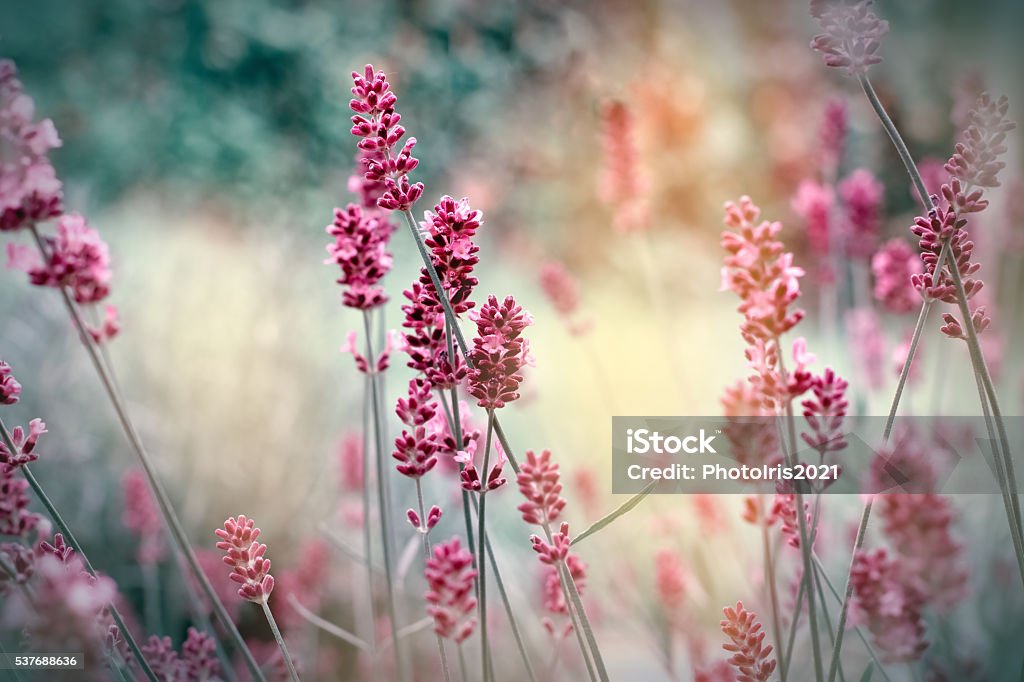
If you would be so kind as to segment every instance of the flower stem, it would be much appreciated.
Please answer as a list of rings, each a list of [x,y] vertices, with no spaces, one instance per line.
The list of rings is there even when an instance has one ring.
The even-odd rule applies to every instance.
[[[406,679],[403,657],[401,656],[397,631],[398,630],[392,576],[393,567],[389,540],[390,532],[390,521],[388,515],[386,488],[387,482],[386,476],[387,470],[384,463],[385,449],[376,375],[371,372],[370,377],[372,418],[375,437],[377,487],[382,543],[381,541],[386,584],[386,592],[389,620],[397,671],[399,679]],[[363,317],[366,340],[366,355],[372,367],[376,357],[373,348],[369,312],[364,310]]]
[[[373,595],[374,577],[372,567],[372,551],[371,502],[371,484],[369,454],[370,449],[369,436],[370,427],[371,375],[367,374],[364,384],[364,391],[362,413],[363,432],[362,437],[363,448],[362,453],[362,506],[363,522],[362,527],[367,587],[366,599],[369,616],[369,627],[366,628],[367,636],[371,651],[376,651],[376,634],[375,630],[376,616],[376,610]]]
[[[464,447],[458,393],[458,386],[456,381],[450,389],[451,405],[450,424],[457,451]],[[476,563],[477,559],[470,506],[471,494],[462,488],[462,503],[464,522],[466,530],[467,546],[470,554],[473,558],[473,569],[477,570]],[[449,362],[455,367],[456,356],[452,336],[452,325],[446,319],[446,340]],[[476,596],[479,600],[479,572],[474,578],[474,588]],[[464,463],[459,463],[460,475],[465,467]],[[444,396],[442,391],[441,404],[445,404]]]
[[[482,662],[483,673],[482,678],[485,682],[491,678],[490,644],[488,640],[486,585],[485,529],[486,521],[487,480],[488,476],[491,442],[493,433],[494,413],[493,409],[487,409],[488,423],[484,451],[483,467],[480,473],[480,478],[483,484],[479,493],[478,536],[477,546],[479,553],[478,565],[480,591],[479,604]]]
[[[82,561],[83,565],[90,575],[96,575],[92,565],[84,551],[65,521],[36,478],[26,463],[19,468],[50,517],[56,524],[63,534],[68,545],[75,551]],[[152,682],[159,682],[154,672],[148,664],[132,634],[127,628],[120,613],[112,602],[108,606],[111,616],[120,630],[134,657],[137,661],[148,679]],[[13,453],[17,451],[11,435],[0,419],[0,433],[9,450]]]
[[[847,573],[847,583],[837,626],[837,632],[832,652],[828,678],[829,682],[834,682],[839,668],[840,654],[853,591],[852,573],[858,553],[863,545],[865,535],[873,505],[873,498],[868,498],[863,509],[850,561],[850,567]]]
[[[422,544],[425,561],[429,561],[431,554],[431,546],[427,529],[424,524],[427,518],[423,498],[421,481],[418,476],[415,481],[418,509],[421,526],[419,530],[422,538]],[[440,659],[444,676],[446,682],[451,682],[451,676],[450,672],[443,640],[440,635],[435,635],[436,637]]]
[[[260,601],[262,608],[284,660],[292,682],[300,682],[295,666],[284,639],[269,606],[268,600],[265,595]]]
[[[787,682],[788,662],[785,658],[782,646],[780,612],[774,565],[767,524],[762,521],[761,525],[765,568],[765,580],[768,585],[772,615],[773,637],[775,642],[776,656],[779,662],[780,682]],[[758,499],[762,512],[767,511],[762,495]]]
[[[58,288],[64,304],[73,321],[75,327],[116,413],[119,423],[141,464],[152,491],[178,550],[185,558],[196,580],[200,584],[216,615],[230,635],[236,647],[242,655],[253,677],[260,682],[265,682],[265,678],[233,621],[200,566],[182,525],[174,510],[166,491],[156,475],[152,460],[127,412],[118,390],[104,365],[94,342],[85,325],[80,312],[68,293],[66,285]],[[30,230],[44,259],[48,260],[48,253],[36,226],[32,223]]]

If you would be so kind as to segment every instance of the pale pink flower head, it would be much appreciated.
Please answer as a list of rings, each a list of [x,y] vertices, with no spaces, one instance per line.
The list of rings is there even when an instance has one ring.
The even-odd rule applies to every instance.
[[[458,537],[435,546],[433,554],[427,561],[425,571],[428,588],[425,597],[427,604],[427,612],[434,620],[434,632],[444,639],[451,639],[460,644],[470,636],[478,623],[474,616],[477,604],[474,592],[474,579],[478,573],[473,568],[473,556],[461,546]]]
[[[688,573],[679,554],[671,549],[665,549],[659,551],[655,556],[655,585],[660,604],[669,618],[670,622],[674,622],[678,617],[679,610],[683,607],[688,593],[689,579]]]
[[[529,362],[529,342],[521,336],[526,327],[533,323],[533,318],[510,296],[500,303],[492,294],[474,317],[477,327],[477,334],[470,355],[474,368],[469,374],[470,394],[478,399],[478,405],[487,409],[500,408],[519,398],[518,388],[523,379],[522,370]]]
[[[819,256],[828,254],[830,245],[830,218],[835,201],[834,191],[831,186],[822,184],[811,180],[802,180],[799,185],[791,203],[792,210],[802,218],[805,223],[810,247]]]
[[[89,227],[84,217],[78,214],[65,214],[57,222],[57,237],[43,237],[46,250],[45,260],[41,263],[36,257],[30,260],[20,252],[9,248],[11,265],[26,270],[32,284],[39,286],[70,288],[75,301],[81,304],[96,303],[107,297],[110,291],[111,274],[109,249],[96,230]]]
[[[810,0],[811,15],[819,21],[822,32],[812,40],[811,47],[822,54],[825,64],[831,67],[842,68],[855,77],[865,74],[870,66],[881,62],[881,57],[877,55],[883,37],[889,30],[888,22],[882,20],[870,10],[874,0]]]
[[[560,478],[559,465],[552,461],[550,451],[545,450],[539,456],[533,451],[526,452],[526,461],[522,463],[517,478],[518,488],[527,501],[519,505],[518,510],[522,513],[523,519],[527,524],[543,525],[558,520],[566,504],[566,500],[561,495],[563,487]]]
[[[726,607],[723,611],[725,618],[720,624],[723,632],[731,641],[723,645],[723,649],[732,654],[729,661],[739,674],[741,679],[751,682],[768,682],[774,672],[777,661],[772,657],[773,647],[764,643],[765,635],[755,613],[745,609],[741,601],[734,607]]]
[[[14,63],[5,59],[0,61],[0,231],[11,231],[58,216],[62,211],[62,186],[47,155],[49,151],[62,145],[51,119],[34,122],[35,107],[32,98],[25,94]]]
[[[337,452],[338,469],[340,474],[339,479],[341,489],[348,492],[359,492],[363,490],[364,476],[364,446],[362,434],[353,432],[345,435],[340,441]]]
[[[988,93],[981,93],[973,108],[967,113],[968,126],[961,136],[961,141],[956,144],[955,152],[945,166],[945,170],[950,175],[962,181],[965,186],[992,188],[1000,186],[997,176],[1006,164],[998,159],[1008,150],[1005,143],[1007,134],[1015,128],[1015,124],[1007,118],[1008,106],[1008,99],[1004,96],[994,100]]]
[[[851,309],[846,316],[845,323],[848,339],[848,349],[851,354],[860,379],[869,389],[876,390],[883,386],[887,374],[886,369],[887,361],[884,335],[877,315],[872,307]]]
[[[827,368],[823,374],[813,378],[811,389],[813,397],[802,401],[803,413],[811,432],[800,434],[804,441],[823,455],[828,452],[834,452],[847,448],[847,443],[842,428],[849,404],[845,394],[849,384],[831,369]]]
[[[215,546],[227,553],[222,559],[225,564],[232,568],[230,578],[239,585],[238,595],[244,599],[257,603],[266,601],[273,590],[275,582],[270,572],[271,561],[264,558],[267,548],[265,544],[257,542],[260,532],[253,520],[241,515],[237,518],[232,517],[226,520],[223,528],[216,530],[216,535],[222,539]]]
[[[161,515],[153,498],[144,472],[139,469],[131,469],[122,476],[122,491],[124,499],[124,507],[122,515],[122,524],[140,538],[137,553],[137,559],[140,565],[153,565],[164,557],[166,548],[163,540]]]
[[[16,468],[36,460],[38,455],[35,450],[39,437],[47,432],[45,423],[41,419],[37,418],[30,421],[27,434],[20,425],[15,427],[11,433],[11,437],[14,451],[10,450],[5,442],[0,441],[0,465],[6,465]]]
[[[548,261],[542,265],[539,276],[540,285],[542,290],[557,313],[565,322],[572,335],[581,335],[590,329],[589,322],[573,319],[579,308],[580,299],[578,282],[568,271],[563,263],[556,261]]]
[[[900,561],[889,556],[885,549],[880,548],[872,552],[860,551],[855,555],[850,574],[853,597],[851,618],[853,623],[866,626],[872,636],[873,643],[879,651],[883,662],[909,662],[919,659],[928,646],[924,638],[925,630],[921,613],[922,601],[921,596],[903,581],[903,567]]]
[[[913,284],[912,277],[922,271],[922,265],[911,245],[902,239],[895,238],[886,242],[871,259],[871,265],[875,280],[873,292],[875,297],[887,311],[898,314],[908,313],[921,306],[921,298]]]
[[[14,378],[10,365],[4,361],[0,361],[0,405],[12,405],[18,402],[21,392],[21,384]]]
[[[598,188],[598,197],[614,211],[613,225],[618,232],[623,234],[646,231],[650,224],[649,189],[650,182],[647,173],[641,166],[637,141],[634,113],[626,103],[616,100],[607,100],[601,106],[601,140],[604,157],[604,165]]]
[[[846,250],[851,256],[859,258],[869,258],[877,247],[881,228],[881,215],[884,196],[884,185],[868,170],[862,168],[855,170],[840,182],[838,190],[845,209],[845,238]]]
[[[827,177],[834,176],[844,149],[848,126],[847,106],[844,99],[837,97],[832,97],[826,104],[819,132],[821,161]]]

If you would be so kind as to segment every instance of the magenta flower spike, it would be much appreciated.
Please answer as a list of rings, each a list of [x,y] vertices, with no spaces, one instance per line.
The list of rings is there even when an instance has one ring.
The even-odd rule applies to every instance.
[[[346,287],[342,299],[343,305],[360,310],[369,310],[388,302],[388,297],[379,282],[390,271],[392,264],[392,255],[387,249],[394,226],[385,219],[358,205],[349,203],[345,209],[336,208],[333,224],[327,226],[326,231],[335,241],[327,246],[328,257],[324,263],[338,265],[342,273],[337,282]]]
[[[253,520],[241,515],[237,519],[232,517],[225,521],[223,529],[216,529],[216,535],[222,539],[215,546],[227,553],[222,561],[232,569],[230,578],[239,585],[238,595],[243,599],[257,603],[266,602],[274,588],[274,579],[270,572],[271,561],[264,558],[267,548],[265,544],[257,542],[260,532]]]
[[[478,405],[487,409],[498,409],[519,398],[518,388],[523,379],[521,371],[529,362],[529,343],[521,334],[534,319],[509,295],[501,304],[493,294],[476,314],[477,334],[470,355],[475,368],[469,374],[470,394],[478,399]]]
[[[773,646],[764,644],[765,634],[754,613],[745,609],[741,601],[734,607],[726,607],[723,611],[725,619],[721,621],[721,629],[732,641],[723,645],[723,649],[732,654],[729,661],[739,674],[739,679],[749,682],[768,682],[774,672],[777,662],[772,656]]]
[[[903,568],[899,561],[889,556],[885,549],[878,549],[872,552],[860,552],[855,556],[850,576],[854,599],[854,621],[867,627],[884,662],[907,662],[919,659],[927,647],[924,637],[925,629],[921,614],[922,602],[921,595],[905,584],[902,578]]]
[[[433,554],[427,561],[425,572],[428,588],[425,597],[428,604],[427,612],[434,620],[434,632],[443,639],[452,639],[459,645],[472,634],[478,622],[474,616],[477,605],[474,589],[474,579],[478,573],[473,568],[473,555],[461,547],[458,537],[434,547]]]

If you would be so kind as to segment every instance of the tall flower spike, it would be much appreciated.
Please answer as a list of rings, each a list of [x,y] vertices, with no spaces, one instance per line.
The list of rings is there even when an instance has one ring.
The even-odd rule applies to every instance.
[[[377,201],[379,207],[388,210],[406,210],[422,196],[423,187],[422,183],[411,184],[407,174],[417,167],[419,162],[411,153],[417,141],[410,137],[396,154],[396,147],[407,131],[400,125],[401,117],[395,110],[397,100],[384,73],[373,69],[372,65],[366,65],[363,74],[352,72],[354,98],[350,102],[350,107],[356,114],[352,119],[352,134],[360,138],[359,148],[366,153],[359,158],[365,167],[364,177],[366,181],[383,183],[385,191]]]
[[[519,398],[518,388],[523,379],[521,371],[529,362],[529,343],[520,335],[534,320],[510,295],[501,303],[492,295],[476,315],[477,333],[470,355],[475,368],[469,374],[470,394],[478,399],[478,405],[487,409],[500,408]]]
[[[527,524],[544,525],[558,520],[566,504],[566,500],[561,495],[562,487],[558,464],[552,462],[550,451],[545,450],[539,456],[533,451],[526,451],[526,461],[522,463],[517,479],[519,490],[526,499],[518,508]]]
[[[601,139],[604,156],[604,167],[598,188],[599,199],[614,210],[613,226],[620,233],[644,232],[650,225],[649,190],[649,179],[640,164],[636,138],[636,127],[633,113],[625,103],[615,100],[608,100],[601,107]]]
[[[35,106],[32,98],[24,93],[14,62],[0,59],[0,149],[12,150],[0,156],[0,231],[14,231],[35,222],[46,220],[60,215],[62,211],[62,187],[48,157],[48,152],[61,146],[61,141],[50,118],[34,123]]]
[[[829,253],[830,247],[830,218],[835,201],[833,189],[829,186],[809,180],[803,180],[799,185],[796,193],[791,202],[791,207],[805,222],[810,247],[817,255],[822,256]]]
[[[570,333],[575,336],[582,335],[590,329],[590,322],[574,319],[580,304],[579,285],[575,278],[571,275],[563,264],[557,261],[548,261],[542,265],[539,277],[540,285],[542,290],[555,310],[565,323]]]
[[[471,635],[478,623],[474,615],[478,601],[474,595],[474,579],[478,573],[473,569],[473,555],[461,547],[458,537],[434,547],[433,555],[426,562],[425,575],[428,585],[426,594],[427,612],[434,620],[434,632],[444,639],[452,639],[459,645]]]
[[[728,662],[738,671],[741,682],[767,682],[776,668],[776,660],[772,659],[773,646],[764,644],[765,634],[754,613],[746,610],[741,602],[737,602],[735,608],[727,607],[723,610],[725,617],[721,622],[721,628],[731,641],[723,645],[723,649],[733,654]]]
[[[850,75],[858,76],[866,73],[870,66],[881,62],[881,57],[877,55],[883,37],[889,30],[888,22],[882,20],[870,10],[874,0],[847,1],[843,0],[810,0],[811,13],[818,21],[823,32],[812,39],[811,47],[821,53],[827,66],[845,69]]]
[[[14,378],[10,365],[4,361],[0,361],[0,405],[12,405],[18,402],[21,392],[21,384]]]
[[[12,265],[26,270],[32,285],[54,287],[68,286],[76,302],[83,304],[99,302],[109,295],[111,277],[109,249],[96,230],[89,227],[84,217],[78,214],[65,214],[57,222],[57,237],[44,237],[47,253],[45,262],[40,262],[37,256],[30,256],[10,244],[8,250]]]
[[[466,377],[468,369],[459,353],[449,354],[449,343],[443,311],[439,311],[432,284],[425,285],[418,281],[402,294],[410,302],[402,307],[405,318],[402,325],[407,329],[404,338],[404,349],[409,358],[408,366],[422,373],[435,389],[446,390],[455,386]]]
[[[801,436],[806,443],[820,452],[823,457],[826,452],[834,452],[847,448],[847,443],[842,428],[849,404],[846,398],[847,381],[838,376],[832,369],[828,368],[823,375],[814,377],[811,388],[814,397],[802,401],[803,414],[811,429],[811,433],[802,433]]]
[[[328,258],[325,263],[338,265],[342,273],[337,282],[347,287],[342,298],[343,305],[360,310],[368,310],[387,302],[388,298],[379,282],[390,271],[392,264],[392,255],[387,249],[389,240],[394,227],[391,223],[355,204],[349,203],[345,209],[336,208],[333,223],[326,228],[327,233],[335,239],[334,243],[327,245]]]
[[[395,441],[395,450],[392,456],[401,463],[395,467],[400,473],[411,478],[420,478],[436,466],[439,447],[438,434],[426,427],[437,411],[437,403],[432,396],[429,383],[422,379],[414,379],[409,383],[408,398],[399,400],[396,409],[396,413],[407,427]]]
[[[5,535],[18,537],[25,536],[32,530],[37,530],[44,535],[49,532],[49,525],[42,516],[28,511],[29,499],[27,492],[28,481],[15,475],[16,468],[5,464],[0,464],[0,535]]]
[[[909,662],[920,658],[927,646],[924,637],[924,626],[921,614],[921,596],[901,581],[902,567],[898,561],[888,556],[884,548],[868,553],[860,550],[854,558],[850,576],[854,599],[853,622],[866,626],[884,662]]]
[[[270,573],[271,561],[264,558],[267,548],[265,544],[257,542],[261,529],[256,528],[253,520],[241,515],[237,519],[233,517],[226,520],[222,529],[216,529],[216,535],[222,539],[216,543],[216,547],[226,552],[223,562],[233,569],[229,578],[240,585],[238,595],[244,599],[257,603],[267,600],[274,588],[274,579]]]
[[[881,212],[884,195],[884,185],[867,169],[857,169],[840,182],[838,190],[845,209],[845,249],[851,256],[864,259],[870,258],[878,244],[881,227]]]
[[[431,212],[426,210],[422,228],[425,236],[424,241],[453,311],[457,314],[465,313],[476,305],[470,298],[478,281],[472,272],[479,259],[476,255],[480,249],[472,240],[483,221],[483,211],[471,209],[467,198],[456,200],[445,194]],[[433,312],[443,315],[444,311],[434,289],[432,280],[426,268],[421,268],[420,282],[423,287],[424,302]]]

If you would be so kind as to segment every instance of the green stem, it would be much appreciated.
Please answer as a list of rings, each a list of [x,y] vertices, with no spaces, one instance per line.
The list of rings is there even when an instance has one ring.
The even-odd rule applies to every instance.
[[[449,415],[451,430],[455,440],[457,450],[461,450],[464,446],[457,383],[450,388],[451,406],[451,414]],[[461,489],[464,522],[466,531],[467,547],[473,559],[473,569],[477,570],[476,563],[477,559],[470,506],[471,496],[467,490]],[[452,337],[453,335],[451,324],[446,321],[446,342],[449,360],[453,367],[456,361],[455,351]],[[476,596],[479,600],[479,573],[474,578],[474,588]],[[459,463],[460,475],[465,467],[464,463]],[[442,391],[441,404],[445,404],[444,397]]]
[[[184,556],[196,580],[200,584],[216,615],[231,636],[254,678],[260,682],[266,682],[263,674],[230,616],[199,564],[182,525],[163,486],[157,477],[151,458],[143,443],[109,374],[106,370],[94,342],[85,325],[80,312],[68,293],[66,285],[58,288],[64,304],[72,319],[90,359],[113,406],[120,425],[139,460],[161,512],[179,552]],[[34,224],[29,227],[44,260],[49,260],[46,248]]]
[[[386,594],[390,627],[398,677],[404,680],[406,676],[403,659],[400,652],[392,575],[393,567],[389,538],[390,534],[390,523],[386,501],[387,469],[384,462],[386,449],[383,440],[382,418],[379,410],[380,403],[376,375],[371,371],[370,375],[372,419],[375,437],[376,453],[376,468],[379,511],[386,585]],[[366,337],[366,352],[369,365],[373,368],[375,361],[368,310],[363,312],[364,329]]]
[[[786,682],[788,670],[782,647],[780,612],[775,574],[767,523],[761,523],[765,570],[765,578],[769,591],[772,614],[773,637],[779,662],[780,680]],[[758,500],[763,512],[765,511],[763,496],[759,496]]]
[[[95,576],[96,572],[84,551],[65,521],[36,478],[26,463],[19,468],[50,517],[56,524],[62,533],[68,545],[74,550],[81,560],[84,567],[90,575]],[[159,682],[154,672],[149,666],[136,641],[126,626],[120,613],[112,601],[108,606],[111,616],[120,630],[133,656],[137,661],[150,682]],[[12,453],[18,452],[11,436],[1,419],[0,421],[0,435]]]
[[[487,480],[489,467],[491,443],[493,431],[494,413],[493,409],[487,409],[488,421],[484,450],[483,469],[478,473],[482,485],[479,495],[479,510],[477,526],[478,532],[478,541],[477,546],[480,553],[477,563],[479,574],[480,597],[479,602],[479,610],[481,641],[482,665],[483,671],[482,678],[485,682],[491,678],[490,644],[488,638],[486,583],[485,530],[486,522]]]
[[[376,610],[373,596],[374,592],[373,588],[374,584],[372,565],[372,550],[371,501],[371,484],[369,454],[370,448],[369,437],[370,425],[371,375],[365,376],[363,405],[362,464],[363,478],[362,482],[363,546],[364,551],[367,586],[366,600],[369,614],[369,627],[366,628],[367,638],[371,651],[376,651],[376,634],[375,630],[376,616]]]
[[[285,663],[292,682],[300,682],[295,666],[284,639],[269,606],[268,600],[265,595],[260,602],[262,608]]]
[[[837,626],[835,642],[834,642],[829,671],[829,682],[834,682],[838,671],[840,660],[840,655],[853,589],[852,573],[859,552],[863,544],[873,505],[873,499],[869,497],[864,506],[856,537],[850,562],[850,567],[847,573],[847,583]]]

